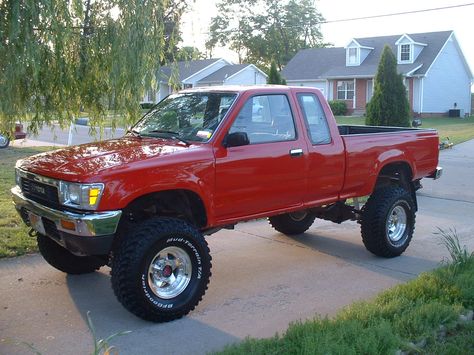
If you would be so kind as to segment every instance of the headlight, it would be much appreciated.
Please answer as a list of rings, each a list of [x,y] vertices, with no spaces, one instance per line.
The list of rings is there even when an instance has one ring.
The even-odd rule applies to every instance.
[[[15,181],[17,186],[21,187],[21,179],[18,168],[16,168],[15,171]]]
[[[92,210],[96,210],[99,204],[102,193],[104,189],[104,184],[101,183],[87,184],[70,183],[70,182],[61,181],[59,191],[60,200],[61,204],[72,207],[80,209]]]

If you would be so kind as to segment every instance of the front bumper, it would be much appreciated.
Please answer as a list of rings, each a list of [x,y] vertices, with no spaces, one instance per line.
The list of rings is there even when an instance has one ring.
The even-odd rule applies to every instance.
[[[79,255],[101,255],[109,253],[120,219],[122,210],[88,213],[76,213],[56,210],[42,205],[28,198],[23,195],[20,188],[16,185],[11,191],[14,204],[17,210],[25,223],[37,231],[46,235],[73,253]],[[32,214],[40,218],[34,223],[29,220]]]

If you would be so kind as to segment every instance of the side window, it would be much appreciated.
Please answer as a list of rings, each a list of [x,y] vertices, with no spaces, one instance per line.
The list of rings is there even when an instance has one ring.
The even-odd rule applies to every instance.
[[[296,137],[296,131],[288,99],[285,95],[261,95],[250,98],[244,105],[239,113],[228,133],[243,132],[247,133],[251,145],[252,144],[294,140]]]
[[[318,98],[313,94],[298,94],[298,100],[304,116],[313,145],[320,144],[327,144],[331,142],[331,137],[325,114],[323,109]]]

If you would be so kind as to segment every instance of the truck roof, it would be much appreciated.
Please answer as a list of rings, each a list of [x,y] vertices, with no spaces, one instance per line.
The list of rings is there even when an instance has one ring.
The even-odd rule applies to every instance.
[[[250,91],[255,92],[269,92],[273,91],[278,92],[287,91],[291,91],[291,89],[300,89],[301,87],[297,86],[275,85],[225,85],[223,86],[218,86],[200,87],[188,89],[183,90],[179,91],[180,93],[203,92],[246,92]],[[314,88],[305,87],[309,90],[314,90]]]

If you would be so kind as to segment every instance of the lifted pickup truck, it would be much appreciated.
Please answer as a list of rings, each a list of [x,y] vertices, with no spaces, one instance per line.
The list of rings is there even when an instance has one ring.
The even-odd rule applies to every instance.
[[[222,87],[188,90],[171,95],[151,109],[123,138],[71,147],[41,154],[19,161],[16,166],[16,186],[12,190],[14,203],[25,223],[31,227],[43,257],[55,268],[71,274],[90,273],[104,265],[110,265],[112,287],[119,301],[130,311],[141,318],[153,321],[168,321],[181,317],[194,309],[206,291],[211,273],[211,255],[204,236],[223,228],[231,228],[240,221],[266,217],[276,230],[285,234],[304,233],[317,217],[339,223],[352,219],[360,223],[363,243],[370,252],[383,257],[397,257],[408,247],[414,231],[417,206],[415,193],[423,177],[438,178],[442,170],[438,166],[438,136],[435,130],[384,127],[338,126],[325,99],[318,90],[302,87],[266,86],[261,87]],[[371,195],[361,208],[357,202],[358,197]]]

